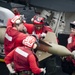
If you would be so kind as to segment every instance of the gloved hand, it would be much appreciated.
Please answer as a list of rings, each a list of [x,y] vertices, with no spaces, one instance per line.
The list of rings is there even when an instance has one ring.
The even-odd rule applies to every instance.
[[[33,36],[38,40],[39,40],[38,36],[36,34],[32,34],[32,36]]]
[[[75,50],[73,51],[72,52],[73,57],[75,60]]]
[[[15,73],[11,73],[8,75],[18,75]]]
[[[13,75],[14,75],[17,73],[13,70],[9,72]]]
[[[68,40],[68,44],[72,42],[72,37],[69,37]]]
[[[41,73],[42,71],[45,75],[46,71],[46,68],[41,68]]]
[[[12,67],[11,64],[7,64],[7,67],[9,71],[11,74],[15,74],[16,73]]]
[[[43,38],[45,38],[46,34],[47,33],[42,33],[41,36]]]

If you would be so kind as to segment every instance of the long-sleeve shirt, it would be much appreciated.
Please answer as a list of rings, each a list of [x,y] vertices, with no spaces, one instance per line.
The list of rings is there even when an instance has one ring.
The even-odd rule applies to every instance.
[[[12,62],[13,60],[14,64],[14,67],[16,71],[23,71],[21,70],[31,71],[35,74],[40,74],[41,72],[41,71],[37,64],[37,60],[35,56],[32,52],[28,47],[17,47],[17,48],[11,51],[5,58],[5,63],[8,64]]]

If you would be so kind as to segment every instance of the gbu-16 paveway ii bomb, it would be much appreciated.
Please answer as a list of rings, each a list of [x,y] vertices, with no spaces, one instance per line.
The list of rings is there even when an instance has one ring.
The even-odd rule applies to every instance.
[[[48,41],[41,40],[40,45],[38,48],[38,49],[49,53],[58,55],[63,56],[72,55],[70,51],[65,47],[64,46],[52,43],[48,43],[50,42]],[[0,43],[3,44],[4,43],[4,39],[6,28],[1,27],[0,30]]]

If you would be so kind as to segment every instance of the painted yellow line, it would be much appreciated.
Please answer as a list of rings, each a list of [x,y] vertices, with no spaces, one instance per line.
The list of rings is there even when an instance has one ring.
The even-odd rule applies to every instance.
[[[4,59],[0,59],[0,62],[4,62]]]

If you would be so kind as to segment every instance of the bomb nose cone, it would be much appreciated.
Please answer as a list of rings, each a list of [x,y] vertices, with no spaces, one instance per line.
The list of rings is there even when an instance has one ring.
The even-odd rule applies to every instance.
[[[62,56],[68,56],[73,54],[65,47],[61,45],[53,44],[55,43],[51,43],[49,44],[53,47],[49,47],[49,51],[50,53]]]

